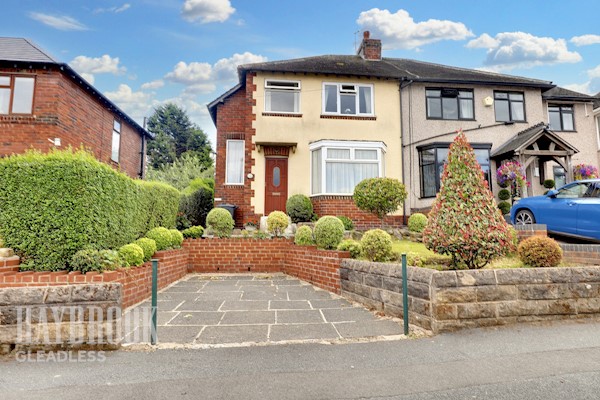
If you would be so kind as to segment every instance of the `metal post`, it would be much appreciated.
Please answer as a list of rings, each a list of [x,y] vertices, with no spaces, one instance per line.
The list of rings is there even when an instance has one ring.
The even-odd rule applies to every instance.
[[[151,311],[152,318],[151,335],[151,344],[154,345],[157,343],[157,299],[158,277],[158,259],[152,259],[152,288]]]
[[[408,335],[409,331],[408,298],[407,272],[407,260],[406,255],[404,252],[401,257],[402,261],[402,283],[403,305],[403,309],[404,331],[404,335]]]

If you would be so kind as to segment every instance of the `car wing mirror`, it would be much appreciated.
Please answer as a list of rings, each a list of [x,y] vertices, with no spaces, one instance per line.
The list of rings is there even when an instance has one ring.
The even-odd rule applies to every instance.
[[[546,196],[552,198],[556,198],[556,197],[558,193],[558,191],[553,189],[551,190],[549,190],[546,194]]]

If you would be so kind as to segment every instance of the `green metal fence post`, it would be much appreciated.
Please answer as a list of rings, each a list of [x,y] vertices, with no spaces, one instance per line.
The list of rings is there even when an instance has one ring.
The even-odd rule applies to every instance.
[[[151,311],[152,318],[151,335],[151,344],[154,345],[157,343],[157,299],[158,277],[158,259],[152,259],[152,288]]]
[[[404,252],[401,257],[402,259],[402,283],[403,305],[403,309],[404,331],[404,335],[408,335],[409,331],[409,325],[408,296],[407,273],[407,260],[406,255]]]

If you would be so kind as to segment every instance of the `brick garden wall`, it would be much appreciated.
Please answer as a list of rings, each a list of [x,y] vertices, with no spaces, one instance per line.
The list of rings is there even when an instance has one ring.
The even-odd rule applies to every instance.
[[[355,206],[352,196],[344,196],[323,195],[310,197],[315,213],[320,216],[330,215],[337,216],[345,216],[351,218],[356,228],[363,230],[381,227],[381,220],[372,214],[362,211]],[[387,227],[391,227],[398,228],[404,226],[404,218],[400,215],[391,215],[385,217],[384,222]]]

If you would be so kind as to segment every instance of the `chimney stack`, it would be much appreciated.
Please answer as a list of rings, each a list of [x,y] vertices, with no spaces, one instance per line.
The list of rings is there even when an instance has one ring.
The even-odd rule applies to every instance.
[[[370,31],[363,31],[363,39],[357,53],[359,55],[366,60],[373,60],[377,61],[381,60],[381,40],[377,39],[370,39]]]

